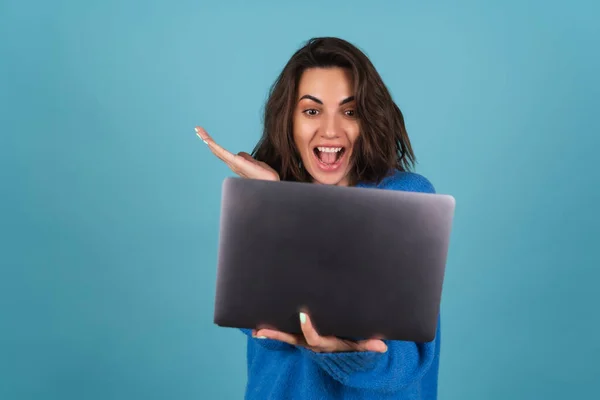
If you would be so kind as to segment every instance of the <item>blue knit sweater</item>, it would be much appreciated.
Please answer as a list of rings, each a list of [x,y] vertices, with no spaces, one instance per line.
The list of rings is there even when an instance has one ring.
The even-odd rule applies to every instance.
[[[427,343],[418,343],[399,341],[386,341],[388,348],[387,353],[361,352],[333,353],[317,353],[300,346],[295,346],[269,339],[259,339],[251,337],[251,330],[241,329],[248,337],[247,347],[248,379],[245,399],[250,400],[289,399],[315,400],[328,399],[415,399],[424,400],[436,399],[440,348],[440,324],[434,341]],[[397,172],[376,186],[382,189],[435,193],[434,188],[427,179],[415,173]],[[373,185],[359,184],[360,187],[376,187]]]

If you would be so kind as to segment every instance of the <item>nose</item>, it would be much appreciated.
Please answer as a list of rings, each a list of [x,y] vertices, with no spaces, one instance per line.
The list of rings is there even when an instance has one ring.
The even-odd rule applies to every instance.
[[[322,128],[321,133],[322,131],[321,137],[328,139],[333,139],[339,137],[340,133],[340,125],[339,116],[334,113],[329,115],[325,118],[322,119]]]

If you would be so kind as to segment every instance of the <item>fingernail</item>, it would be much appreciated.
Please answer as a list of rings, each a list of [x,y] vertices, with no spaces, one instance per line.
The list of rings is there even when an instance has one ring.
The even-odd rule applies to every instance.
[[[258,339],[267,339],[267,337],[263,336],[259,336],[254,338]]]
[[[304,324],[306,321],[306,314],[301,312],[300,315],[300,320],[301,324]]]

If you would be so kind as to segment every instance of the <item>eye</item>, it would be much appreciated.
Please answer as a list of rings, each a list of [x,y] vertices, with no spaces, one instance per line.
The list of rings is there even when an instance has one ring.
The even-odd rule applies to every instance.
[[[346,109],[345,114],[350,117],[354,117],[355,115],[355,111],[353,110],[347,110]]]
[[[318,111],[319,110],[313,109],[308,109],[302,112],[310,116],[314,116],[317,115]]]

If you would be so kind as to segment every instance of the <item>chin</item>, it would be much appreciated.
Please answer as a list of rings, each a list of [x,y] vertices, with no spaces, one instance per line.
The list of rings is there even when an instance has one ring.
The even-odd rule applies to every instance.
[[[318,184],[327,185],[346,185],[348,181],[347,176],[346,174],[345,174],[341,176],[322,176],[319,174],[314,174],[317,176],[313,176],[314,182],[314,183]]]

